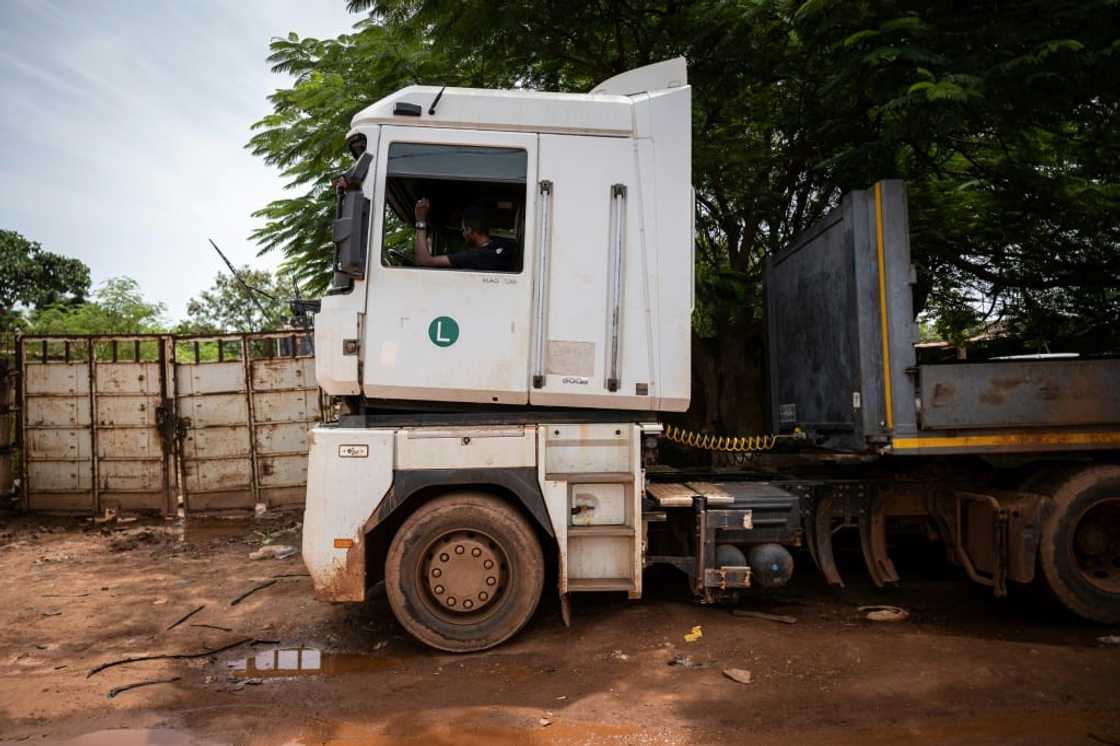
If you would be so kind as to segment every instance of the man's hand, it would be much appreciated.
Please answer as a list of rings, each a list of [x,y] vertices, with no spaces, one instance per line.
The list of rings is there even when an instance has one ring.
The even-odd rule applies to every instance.
[[[346,176],[340,176],[335,182],[335,190],[344,190],[348,189],[349,185],[345,177]]]
[[[451,263],[447,255],[432,256],[429,242],[430,230],[417,229],[415,233],[415,256],[417,265],[431,267],[450,267]],[[426,222],[430,209],[430,201],[426,198],[421,198],[416,204],[414,212],[417,223],[422,221]]]

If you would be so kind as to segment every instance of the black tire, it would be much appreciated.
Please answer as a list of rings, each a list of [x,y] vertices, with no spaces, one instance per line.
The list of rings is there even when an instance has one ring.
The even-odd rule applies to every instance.
[[[1044,580],[1049,589],[1062,604],[1076,614],[1087,619],[1108,624],[1120,623],[1120,465],[1101,465],[1078,470],[1051,489],[1050,503],[1044,512],[1039,558]]]
[[[541,595],[545,572],[541,547],[534,530],[516,509],[487,493],[459,492],[440,497],[422,506],[404,522],[392,540],[385,564],[385,590],[396,619],[408,632],[426,645],[449,652],[472,652],[494,647],[516,634],[533,616]]]

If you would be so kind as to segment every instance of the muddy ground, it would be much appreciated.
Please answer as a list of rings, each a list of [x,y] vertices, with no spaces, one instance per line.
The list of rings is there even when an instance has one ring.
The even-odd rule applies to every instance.
[[[297,516],[274,515],[253,520],[184,527],[173,522],[105,524],[59,519],[0,517],[0,742],[84,744],[168,743],[307,744],[699,743],[820,744],[940,743],[1120,744],[1120,647],[1098,641],[1120,631],[1085,623],[1026,598],[997,601],[921,551],[898,557],[905,583],[894,591],[875,590],[847,557],[848,590],[832,591],[801,561],[791,590],[752,597],[740,606],[797,617],[793,625],[734,616],[725,608],[703,608],[689,601],[682,581],[670,571],[646,574],[647,598],[634,604],[614,595],[579,595],[573,605],[573,626],[564,628],[556,601],[547,597],[532,623],[511,642],[491,652],[462,656],[439,654],[414,643],[393,621],[383,594],[362,605],[329,605],[313,601],[300,559],[249,561],[248,554],[264,542],[299,545]],[[910,610],[905,623],[871,623],[857,606],[888,602]],[[233,644],[226,652],[188,659],[133,662],[90,673],[102,663],[149,655],[203,653]],[[738,683],[722,675],[725,668],[750,670],[750,684]],[[231,599],[270,579],[277,581],[231,607]],[[112,689],[152,680],[170,680],[110,696]],[[683,636],[699,624],[703,637],[690,644]],[[204,607],[173,629],[170,625],[199,607]]]

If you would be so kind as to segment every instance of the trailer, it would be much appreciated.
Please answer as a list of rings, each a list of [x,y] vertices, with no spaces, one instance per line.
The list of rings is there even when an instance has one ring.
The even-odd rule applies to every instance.
[[[645,567],[662,563],[686,573],[695,596],[707,604],[736,599],[753,588],[781,588],[793,578],[792,547],[807,546],[830,582],[842,583],[832,557],[831,536],[842,525],[858,528],[871,575],[880,585],[898,581],[888,553],[887,523],[901,516],[931,523],[969,574],[1005,593],[1008,581],[1029,581],[1037,561],[1065,604],[1090,618],[1113,619],[1120,611],[1117,517],[1120,433],[1115,394],[1116,361],[1076,366],[1077,379],[1093,390],[1070,390],[1068,376],[1023,407],[1007,404],[1049,374],[1025,364],[1001,368],[1035,383],[1010,384],[1004,375],[987,374],[1001,401],[965,370],[926,372],[914,363],[905,191],[891,181],[846,197],[840,209],[768,263],[773,434],[733,439],[683,433],[660,418],[689,406],[694,200],[690,182],[691,108],[685,61],[677,59],[623,73],[582,95],[409,86],[354,115],[350,137],[357,160],[338,195],[335,277],[315,316],[316,378],[341,415],[311,431],[303,553],[318,599],[358,603],[382,579],[392,611],[405,629],[431,647],[458,652],[485,649],[511,638],[531,619],[547,582],[568,621],[572,592],[620,592],[640,598]],[[657,467],[663,439],[749,454],[781,444],[785,466],[757,458],[744,470],[684,474]],[[974,454],[1048,460],[1026,487],[1010,490],[988,474],[966,479],[963,462]],[[476,252],[513,251],[487,269],[456,269],[455,248],[466,236]],[[956,479],[911,478],[933,460],[960,470]],[[921,393],[932,385],[941,393],[921,405]]]
[[[1120,621],[1120,359],[1110,358],[1002,359],[928,364],[917,361],[918,330],[911,297],[917,274],[911,263],[907,197],[902,181],[885,181],[844,196],[841,205],[766,263],[769,374],[772,424],[776,432],[802,431],[819,453],[786,459],[784,466],[805,474],[821,451],[850,457],[834,461],[806,518],[808,546],[831,584],[842,585],[831,552],[831,537],[838,524],[858,527],[869,573],[878,586],[899,581],[887,551],[887,520],[927,521],[946,546],[947,556],[974,580],[1005,596],[1011,585],[1032,583],[1037,575],[1064,605],[1083,617],[1104,622]]]

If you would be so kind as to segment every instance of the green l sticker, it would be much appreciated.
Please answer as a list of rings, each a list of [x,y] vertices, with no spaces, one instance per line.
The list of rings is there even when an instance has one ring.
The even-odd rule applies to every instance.
[[[441,316],[434,319],[430,324],[428,330],[429,337],[433,344],[440,347],[447,347],[455,343],[459,336],[459,326],[455,320],[446,316]]]

